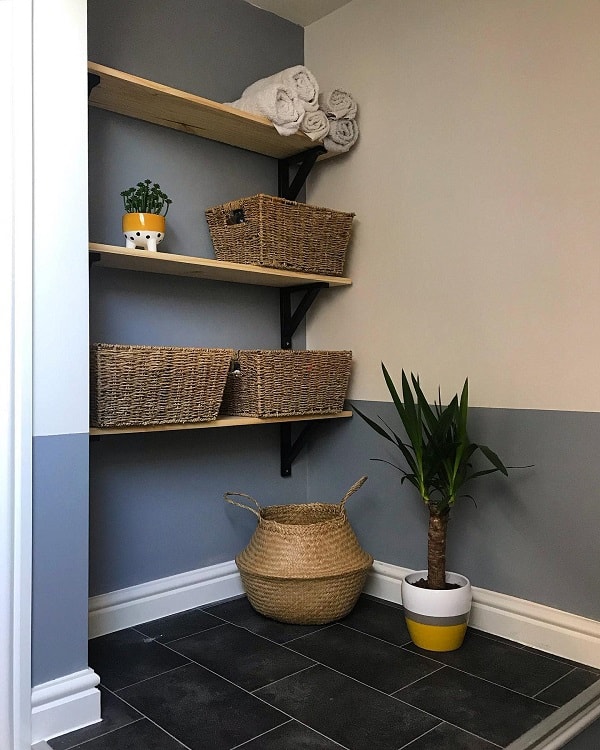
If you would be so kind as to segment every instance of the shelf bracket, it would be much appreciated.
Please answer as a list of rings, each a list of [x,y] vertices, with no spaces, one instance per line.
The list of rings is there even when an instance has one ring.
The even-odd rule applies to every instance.
[[[92,73],[88,72],[88,98],[92,91],[95,86],[99,85],[101,79],[99,75]]]
[[[101,254],[98,252],[90,252],[89,255],[89,269],[91,269],[92,265],[95,263],[99,262],[101,259]]]
[[[281,332],[281,349],[292,349],[292,338],[298,326],[303,319],[322,288],[327,288],[328,284],[324,282],[318,282],[316,283],[292,288],[286,287],[280,288],[280,310]],[[293,292],[304,291],[304,294],[293,313],[292,310],[291,297]]]
[[[285,199],[295,201],[317,159],[320,155],[326,153],[326,149],[322,146],[316,146],[308,150],[299,154],[284,158],[278,160],[278,196]],[[297,171],[294,178],[290,181],[290,168],[297,167]]]
[[[281,458],[281,476],[285,478],[292,476],[292,465],[297,456],[307,442],[307,436],[313,427],[315,423],[310,423],[303,427],[301,431],[294,441],[292,439],[292,423],[281,423],[280,428]]]

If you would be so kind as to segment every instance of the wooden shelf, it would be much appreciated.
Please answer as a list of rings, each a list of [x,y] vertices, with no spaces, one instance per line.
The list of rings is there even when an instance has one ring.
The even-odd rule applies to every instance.
[[[156,253],[143,250],[135,250],[109,245],[90,243],[88,252],[99,254],[100,258],[95,262],[98,266],[112,268],[181,276],[254,285],[278,287],[291,287],[314,283],[325,283],[331,287],[352,285],[351,278],[284,271],[256,266],[232,263],[210,259],[163,253]]]
[[[126,427],[104,428],[91,427],[89,431],[90,436],[100,436],[120,434],[144,433],[204,429],[211,428],[235,427],[281,423],[288,423],[348,418],[352,417],[352,411],[343,411],[335,414],[323,414],[288,417],[259,418],[241,417],[220,417],[213,421],[188,424],[174,424]]]
[[[101,82],[91,90],[89,102],[92,106],[247,150],[280,159],[300,154],[318,145],[322,145],[322,141],[313,141],[301,132],[287,137],[279,135],[272,123],[264,117],[243,112],[227,105],[216,102],[92,62],[88,62],[88,72],[99,76]],[[320,159],[329,156],[325,153]]]

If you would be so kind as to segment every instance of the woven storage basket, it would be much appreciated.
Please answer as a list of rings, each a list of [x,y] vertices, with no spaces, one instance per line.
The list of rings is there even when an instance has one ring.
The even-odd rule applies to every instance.
[[[91,425],[97,427],[137,426],[208,421],[216,419],[234,350],[197,348],[114,345],[101,343],[91,345],[90,372]]]
[[[347,500],[368,478],[363,476],[349,490],[339,504],[315,503],[292,505],[278,505],[262,508],[252,497],[239,493],[226,493],[224,497],[228,502],[250,511],[258,517],[259,523],[248,545],[235,559],[248,599],[255,610],[268,617],[283,622],[299,624],[322,624],[342,618],[352,610],[364,586],[368,572],[373,562],[373,557],[362,549],[348,521],[344,507]],[[257,508],[232,500],[234,496],[246,498]]]
[[[351,351],[263,350],[242,350],[237,353],[232,370],[228,377],[221,407],[221,414],[240,416],[264,417],[335,413],[342,410],[349,383],[352,355]]]
[[[260,194],[207,209],[205,213],[215,250],[217,260],[337,276],[342,275],[354,214],[313,206],[268,195]]]

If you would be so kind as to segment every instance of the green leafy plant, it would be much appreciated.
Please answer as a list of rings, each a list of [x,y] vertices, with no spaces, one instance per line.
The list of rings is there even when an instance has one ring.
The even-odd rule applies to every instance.
[[[148,179],[143,182],[140,182],[134,187],[125,190],[120,194],[123,198],[125,211],[127,213],[147,213],[167,215],[168,209],[172,201],[161,189],[159,184]]]
[[[470,441],[467,429],[468,405],[468,378],[465,382],[460,397],[456,394],[445,407],[441,402],[441,392],[438,388],[438,399],[431,407],[425,396],[415,375],[411,374],[410,381],[402,370],[402,400],[383,362],[382,365],[384,378],[408,440],[402,438],[380,419],[381,425],[353,407],[357,414],[374,430],[397,447],[405,461],[407,469],[377,458],[397,468],[402,474],[401,482],[409,481],[415,487],[429,510],[428,541],[428,568],[427,587],[431,589],[446,589],[446,552],[447,528],[450,511],[459,497],[473,497],[461,493],[463,486],[475,478],[498,472],[508,477],[507,467],[489,447]],[[487,464],[487,468],[475,470],[471,461],[479,452]]]

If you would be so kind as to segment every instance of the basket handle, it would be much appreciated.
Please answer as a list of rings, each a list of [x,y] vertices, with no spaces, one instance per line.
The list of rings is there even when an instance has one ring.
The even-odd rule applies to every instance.
[[[248,495],[243,493],[232,492],[228,492],[224,494],[224,499],[231,504],[241,508],[249,511],[256,515],[260,521],[261,517],[260,512],[261,508],[259,504],[255,499]],[[250,506],[246,504],[238,502],[232,499],[230,499],[235,496],[243,497],[255,504],[258,510],[256,510]]]
[[[339,504],[342,511],[346,502],[352,494],[354,494],[364,484],[368,477],[367,476],[363,476],[353,484],[351,488],[347,492]]]

